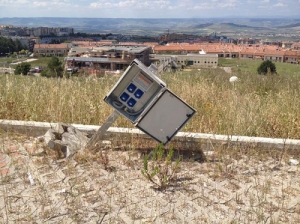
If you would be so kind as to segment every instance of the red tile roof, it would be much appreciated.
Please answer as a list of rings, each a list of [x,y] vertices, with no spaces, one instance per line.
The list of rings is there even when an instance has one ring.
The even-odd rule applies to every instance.
[[[68,48],[68,44],[67,43],[63,43],[61,44],[36,44],[34,45],[34,49],[55,49],[53,48],[60,49],[66,49]]]

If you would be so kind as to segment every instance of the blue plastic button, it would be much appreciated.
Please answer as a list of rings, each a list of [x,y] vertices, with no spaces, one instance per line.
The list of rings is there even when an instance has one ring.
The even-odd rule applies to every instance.
[[[124,102],[126,102],[128,100],[129,96],[130,95],[125,92],[124,91],[120,97],[120,99]]]
[[[135,97],[139,99],[141,98],[144,93],[142,90],[138,89],[134,94]]]
[[[131,93],[133,93],[136,89],[137,88],[132,82],[127,88],[127,90]]]
[[[127,103],[129,107],[134,107],[134,105],[135,105],[137,101],[135,99],[131,98],[130,98]]]

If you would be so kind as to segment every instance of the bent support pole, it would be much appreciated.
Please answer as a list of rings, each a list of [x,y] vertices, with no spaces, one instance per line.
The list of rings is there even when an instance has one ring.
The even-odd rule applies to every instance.
[[[91,150],[96,148],[97,147],[97,143],[102,140],[105,135],[107,131],[111,126],[115,120],[119,117],[119,114],[115,109],[109,116],[105,122],[104,123],[92,137],[87,144],[85,148],[88,150]]]

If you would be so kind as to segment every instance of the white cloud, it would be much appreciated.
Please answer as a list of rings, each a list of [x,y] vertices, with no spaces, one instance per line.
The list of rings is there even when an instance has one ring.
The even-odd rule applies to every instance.
[[[35,1],[32,3],[34,7],[39,7],[43,8],[52,7],[65,7],[70,6],[70,4],[65,2],[69,2],[67,1],[61,1],[56,0],[52,1]]]
[[[32,0],[0,0],[0,17],[33,16],[62,16],[71,17],[75,16],[74,12],[76,12],[76,16],[81,17],[146,17],[150,18],[163,17],[167,17],[171,18],[178,17],[184,17],[186,18],[202,16],[207,17],[234,15],[248,15],[255,16],[265,12],[272,13],[276,10],[276,13],[286,15],[288,10],[288,14],[299,15],[300,0]],[[285,10],[278,10],[279,8]]]
[[[31,3],[27,0],[0,0],[0,4],[3,5],[15,5],[26,4]]]
[[[150,1],[132,0],[123,1],[113,2],[106,2],[102,0],[101,2],[101,0],[97,2],[90,3],[90,7],[93,8],[107,9],[110,8],[126,8],[130,9],[134,8],[143,9],[155,9],[159,8],[160,9],[168,8],[171,4],[172,3],[168,0],[154,0]]]
[[[226,8],[232,8],[236,7],[239,2],[238,0],[226,0],[228,1],[222,0],[213,0],[215,1],[211,1],[203,2],[194,6],[193,9],[209,9]]]
[[[282,3],[278,3],[273,6],[275,7],[284,7],[286,6]]]
[[[46,2],[33,2],[33,6],[40,7],[47,7],[48,5],[48,3]]]

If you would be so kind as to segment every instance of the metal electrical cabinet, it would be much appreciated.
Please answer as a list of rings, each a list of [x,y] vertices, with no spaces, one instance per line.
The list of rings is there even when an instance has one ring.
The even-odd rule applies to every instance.
[[[164,145],[168,143],[185,124],[195,113],[196,111],[173,93],[170,90],[166,89],[145,112],[145,114],[142,114],[141,118],[136,125],[138,128],[155,139],[159,142],[164,144]]]
[[[142,63],[139,60],[135,59],[129,66],[112,89],[107,95],[104,100],[115,109],[122,115],[129,119],[131,122],[135,123],[139,116],[144,110],[151,102],[167,85],[155,75]]]
[[[151,70],[138,60],[136,58],[129,66],[109,93],[105,96],[104,101],[114,108],[119,113],[131,121],[135,126],[161,143],[166,144],[171,140],[185,123],[193,116],[196,111],[165,87],[167,85],[159,78]]]

